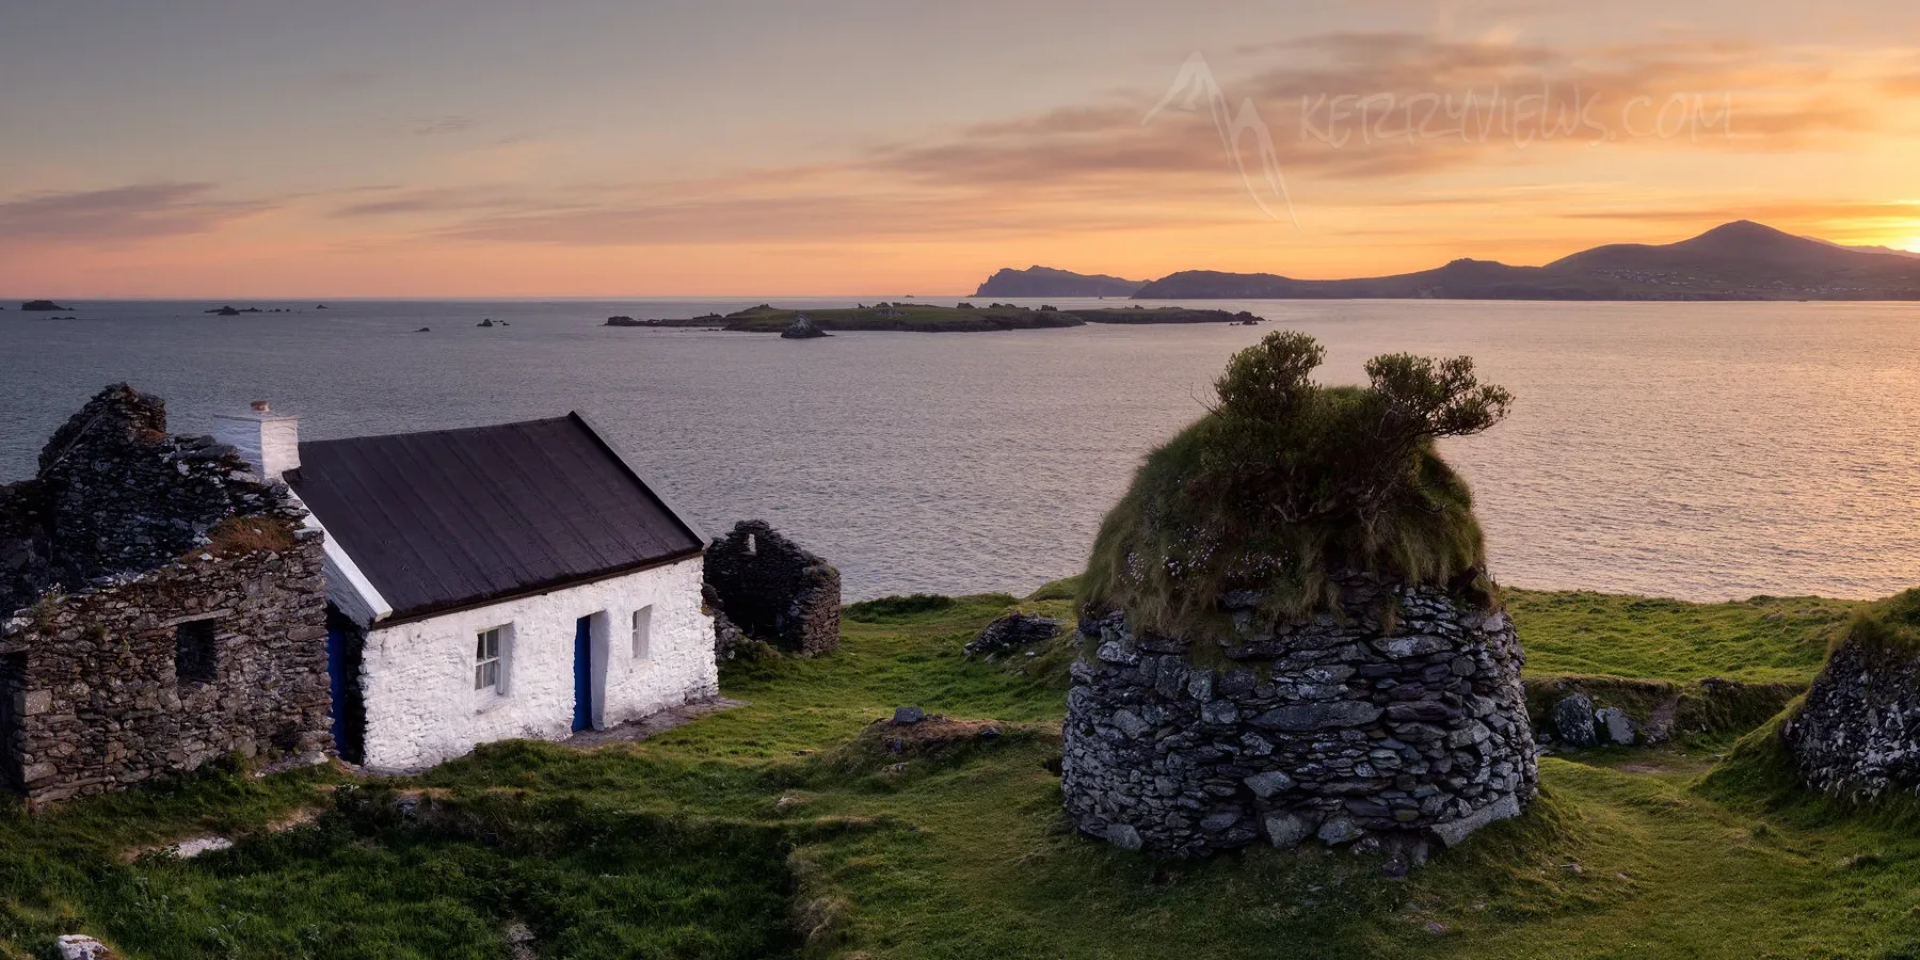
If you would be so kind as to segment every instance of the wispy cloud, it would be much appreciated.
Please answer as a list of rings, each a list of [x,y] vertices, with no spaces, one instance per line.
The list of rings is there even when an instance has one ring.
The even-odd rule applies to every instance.
[[[1614,195],[1573,198],[1567,186],[1598,177],[1628,177],[1593,159],[1614,151],[1699,151],[1760,154],[1845,146],[1866,136],[1902,131],[1917,118],[1891,108],[1889,94],[1920,76],[1910,52],[1856,53],[1706,42],[1662,42],[1578,48],[1526,42],[1509,33],[1466,40],[1404,32],[1325,35],[1226,52],[1219,77],[1225,95],[1257,106],[1299,202],[1365,210],[1367,219],[1345,229],[1383,229],[1389,209],[1488,204],[1492,188],[1476,173],[1499,167],[1503,184],[1538,178],[1538,193],[1501,201],[1536,218],[1607,218],[1657,223],[1779,213],[1783,219],[1873,217],[1873,211],[1843,209],[1850,201],[1778,200],[1760,211],[1697,197],[1651,198],[1630,205]],[[862,240],[987,238],[1255,223],[1259,218],[1209,116],[1172,111],[1143,126],[1160,88],[1090,94],[1087,101],[860,149],[830,160],[721,167],[695,178],[556,181],[543,175],[561,144],[514,137],[444,150],[438,183],[332,193],[301,208],[368,241],[462,241],[617,247],[678,244],[825,244]],[[205,231],[293,200],[221,201],[209,183],[160,183],[91,192],[31,195],[0,203],[0,231],[49,239],[124,239]],[[1639,135],[1623,110],[1693,96],[1728,116],[1703,136]],[[469,115],[415,119],[405,129],[421,136],[457,135],[477,125]],[[1567,131],[1556,105],[1599,104],[1589,123]],[[1441,110],[1437,125],[1383,113],[1383,107]],[[1326,103],[1336,98],[1349,115],[1335,122]],[[1449,116],[1465,102],[1481,113]]]
[[[215,200],[215,184],[200,182],[159,182],[88,191],[32,193],[0,203],[0,241],[29,242],[81,242],[94,243],[141,240],[176,235],[204,233],[273,208],[274,203],[258,200]]]
[[[473,127],[475,123],[474,117],[462,115],[449,115],[414,122],[411,127],[411,132],[416,135],[425,136],[463,132]]]

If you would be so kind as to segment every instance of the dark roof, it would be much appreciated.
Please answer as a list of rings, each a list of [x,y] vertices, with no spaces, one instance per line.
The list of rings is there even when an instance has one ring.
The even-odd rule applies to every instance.
[[[393,620],[447,611],[591,580],[691,555],[703,548],[699,533],[645,484],[633,467],[578,413],[566,417],[475,428],[300,443],[301,466],[285,475],[289,484],[391,607]]]

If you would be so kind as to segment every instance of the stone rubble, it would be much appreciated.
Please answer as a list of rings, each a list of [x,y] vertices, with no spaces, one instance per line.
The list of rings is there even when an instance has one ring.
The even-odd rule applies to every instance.
[[[1054,639],[1066,625],[1062,620],[1013,611],[994,620],[962,649],[968,657],[989,657],[1017,650]]]

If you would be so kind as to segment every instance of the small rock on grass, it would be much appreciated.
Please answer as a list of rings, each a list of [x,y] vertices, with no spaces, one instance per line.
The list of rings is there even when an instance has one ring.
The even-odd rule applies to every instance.
[[[97,939],[85,935],[72,934],[59,936],[55,944],[60,960],[117,960],[117,955]]]

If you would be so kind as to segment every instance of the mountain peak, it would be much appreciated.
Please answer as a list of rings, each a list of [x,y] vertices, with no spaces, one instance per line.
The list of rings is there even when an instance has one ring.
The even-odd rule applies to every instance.
[[[1675,249],[1741,257],[1765,257],[1793,253],[1805,254],[1818,250],[1825,245],[1749,220],[1738,220],[1715,227],[1695,237],[1669,245]]]
[[[1709,237],[1791,237],[1791,235],[1772,227],[1751,220],[1741,219],[1720,225],[1705,232],[1694,239]]]

